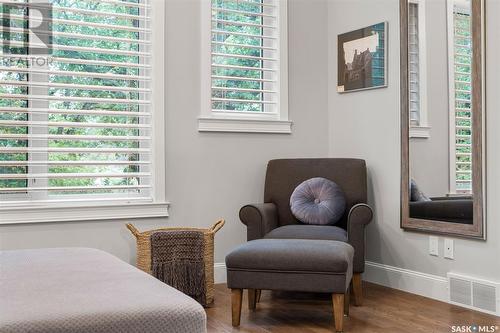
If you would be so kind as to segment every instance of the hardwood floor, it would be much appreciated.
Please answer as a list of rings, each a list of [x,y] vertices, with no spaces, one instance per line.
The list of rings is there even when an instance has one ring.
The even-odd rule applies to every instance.
[[[364,282],[364,293],[363,306],[355,307],[351,298],[350,316],[344,319],[344,332],[349,333],[452,333],[451,325],[473,325],[498,326],[495,332],[500,333],[500,318],[465,309],[411,294]],[[231,291],[221,284],[215,287],[215,306],[207,309],[209,333],[230,332],[252,332],[265,333],[269,332],[286,333],[329,333],[334,332],[334,325],[332,313],[332,301],[330,295],[262,291],[261,299],[254,312],[248,310],[247,290],[244,294],[240,327],[234,329],[231,324]]]

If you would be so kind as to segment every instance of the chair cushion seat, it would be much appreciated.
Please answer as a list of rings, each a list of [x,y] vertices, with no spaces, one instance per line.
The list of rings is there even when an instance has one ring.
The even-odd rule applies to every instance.
[[[279,227],[266,234],[264,238],[269,239],[298,239],[321,240],[330,240],[344,242],[348,242],[347,231],[339,227],[331,226],[309,225],[287,225],[285,226]]]
[[[260,270],[273,271],[295,271],[341,273],[346,273],[350,268],[352,271],[352,263],[354,252],[352,246],[344,242],[321,240],[285,239],[261,239],[248,242],[238,247],[226,256],[226,265],[228,269]]]

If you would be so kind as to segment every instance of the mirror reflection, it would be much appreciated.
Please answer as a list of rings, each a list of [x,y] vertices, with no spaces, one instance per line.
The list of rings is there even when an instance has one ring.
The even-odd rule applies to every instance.
[[[410,201],[409,206],[411,218],[466,224],[473,224],[473,179],[472,108],[472,37],[471,0],[409,0],[408,14],[409,54],[409,98],[410,136],[409,141]]]

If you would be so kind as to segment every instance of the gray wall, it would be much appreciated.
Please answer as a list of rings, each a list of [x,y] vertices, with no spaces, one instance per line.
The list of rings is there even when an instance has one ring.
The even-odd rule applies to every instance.
[[[172,204],[169,219],[133,220],[140,230],[162,225],[208,226],[221,216],[228,222],[216,238],[216,262],[223,262],[225,254],[232,248],[246,239],[244,226],[238,221],[238,210],[243,204],[262,201],[264,177],[266,164],[269,159],[284,157],[303,157],[328,156],[327,69],[327,0],[291,0],[289,6],[289,114],[294,123],[292,135],[255,134],[199,133],[197,129],[197,118],[201,110],[199,94],[200,72],[200,1],[190,0],[167,0],[166,19],[166,109],[167,195]],[[0,249],[76,246],[96,247],[112,253],[127,261],[133,262],[135,255],[133,239],[124,226],[125,221],[98,221],[94,222],[21,225],[15,226],[0,226]]]
[[[500,140],[500,132],[494,129],[500,122],[500,101],[495,95],[500,87],[499,75],[487,75],[486,90],[490,94],[486,104],[488,125],[487,150],[488,181],[487,198],[488,242],[459,239],[455,239],[455,261],[429,256],[427,235],[402,231],[399,226],[400,222],[399,213],[400,142],[399,71],[399,11],[398,0],[333,0],[329,3],[330,63],[330,152],[332,156],[347,156],[365,158],[369,167],[370,199],[375,208],[376,218],[367,231],[367,259],[379,263],[431,274],[444,276],[448,270],[495,280],[500,280],[500,267],[498,259],[500,252],[500,226],[498,222],[500,214],[500,207],[496,204],[500,198],[500,153],[496,145]],[[335,93],[336,75],[336,34],[389,20],[389,88],[340,95]],[[487,73],[500,73],[500,64],[496,59],[500,49],[500,21],[495,17],[500,11],[500,2],[495,0],[487,0]]]
[[[427,108],[428,124],[431,128],[429,138],[410,138],[410,173],[427,196],[443,196],[449,192],[449,130],[448,67],[447,20],[446,0],[427,0],[425,5],[426,35]]]

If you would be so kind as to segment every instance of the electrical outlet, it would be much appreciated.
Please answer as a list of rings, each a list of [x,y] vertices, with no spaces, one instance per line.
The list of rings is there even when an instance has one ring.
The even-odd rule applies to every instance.
[[[429,254],[435,256],[439,256],[439,251],[438,240],[439,240],[437,236],[430,236],[429,239]]]
[[[454,243],[453,239],[445,238],[444,241],[444,257],[448,259],[454,259]]]

